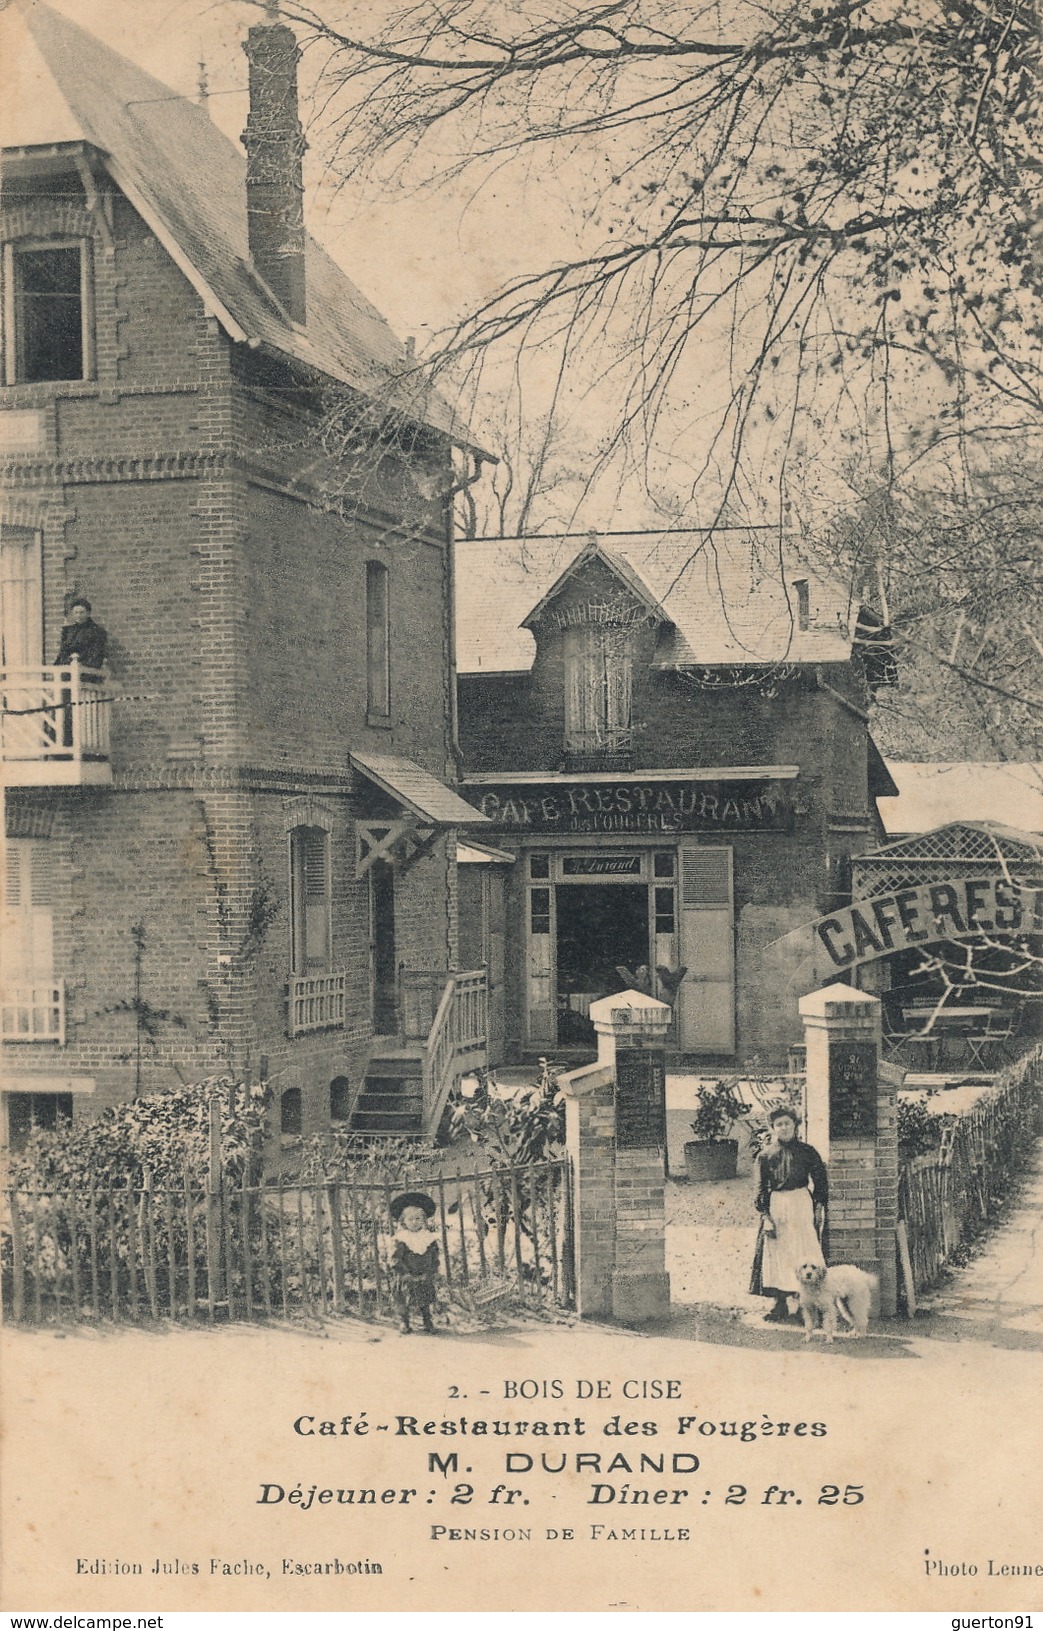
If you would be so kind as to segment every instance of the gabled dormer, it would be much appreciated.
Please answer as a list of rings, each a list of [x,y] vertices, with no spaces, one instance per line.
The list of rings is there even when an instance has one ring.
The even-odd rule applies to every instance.
[[[640,724],[634,713],[635,669],[651,660],[659,630],[669,621],[657,599],[626,561],[605,551],[593,534],[586,546],[569,564],[521,623],[536,638],[538,667],[560,675],[563,724],[562,767],[565,771],[628,770],[632,765],[634,731]]]

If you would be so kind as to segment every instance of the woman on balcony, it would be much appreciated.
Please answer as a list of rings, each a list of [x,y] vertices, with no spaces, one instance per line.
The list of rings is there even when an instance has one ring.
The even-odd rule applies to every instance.
[[[83,668],[98,669],[104,665],[107,653],[107,631],[92,619],[90,601],[83,597],[76,597],[70,604],[67,615],[68,620],[63,627],[60,645],[53,665],[57,667],[68,663],[74,658],[78,658]]]

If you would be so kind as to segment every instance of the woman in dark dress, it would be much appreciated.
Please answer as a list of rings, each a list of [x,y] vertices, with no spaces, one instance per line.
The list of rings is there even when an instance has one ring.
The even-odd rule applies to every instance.
[[[395,1299],[405,1333],[411,1331],[410,1312],[420,1313],[425,1332],[433,1332],[432,1308],[435,1300],[439,1260],[438,1244],[430,1228],[430,1221],[437,1209],[433,1198],[421,1192],[407,1192],[394,1197],[389,1208],[392,1218],[398,1226],[392,1238],[391,1268]]]
[[[815,1148],[797,1139],[797,1120],[794,1111],[780,1107],[770,1115],[773,1142],[758,1159],[755,1203],[760,1219],[750,1287],[751,1294],[774,1297],[774,1303],[764,1319],[784,1322],[789,1316],[788,1297],[798,1292],[796,1270],[802,1263],[825,1263],[821,1238],[825,1223],[828,1189],[827,1169]]]

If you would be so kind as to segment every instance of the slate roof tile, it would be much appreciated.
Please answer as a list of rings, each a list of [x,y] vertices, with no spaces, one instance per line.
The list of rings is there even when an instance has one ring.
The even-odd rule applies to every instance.
[[[850,657],[858,608],[843,585],[812,572],[768,530],[732,528],[712,532],[612,533],[597,537],[598,550],[638,578],[672,624],[661,640],[657,660],[663,666],[841,663]],[[457,664],[460,674],[527,672],[535,655],[535,639],[523,623],[561,576],[589,547],[588,535],[466,540],[457,545]],[[796,581],[808,580],[809,628],[798,627]]]

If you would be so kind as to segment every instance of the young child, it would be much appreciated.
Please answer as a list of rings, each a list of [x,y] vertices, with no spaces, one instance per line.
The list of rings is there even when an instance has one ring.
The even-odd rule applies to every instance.
[[[432,1309],[435,1298],[439,1259],[438,1245],[429,1224],[436,1210],[436,1202],[423,1192],[404,1192],[390,1202],[391,1217],[398,1226],[392,1238],[391,1266],[396,1304],[399,1310],[403,1332],[411,1332],[410,1311],[420,1312],[425,1332],[434,1332]]]

